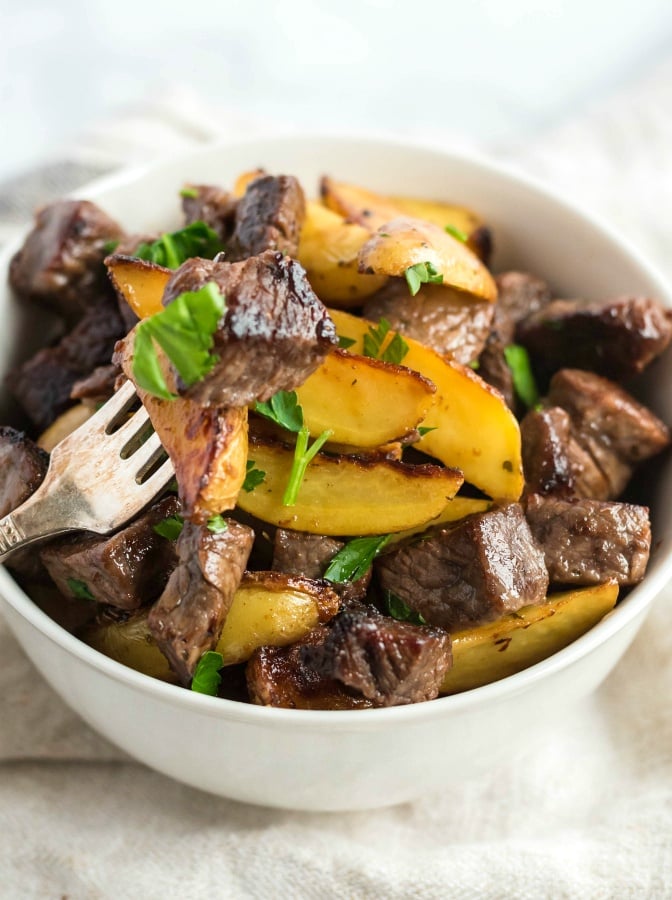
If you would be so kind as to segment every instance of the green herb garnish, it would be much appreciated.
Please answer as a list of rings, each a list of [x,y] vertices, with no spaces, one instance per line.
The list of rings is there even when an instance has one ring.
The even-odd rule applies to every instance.
[[[347,542],[344,547],[339,550],[331,560],[324,574],[324,578],[335,583],[354,582],[364,576],[370,567],[374,559],[390,540],[392,535],[388,535],[356,538]]]
[[[189,186],[184,186],[180,191],[180,197],[187,199],[196,199],[198,196],[198,191],[195,187]]]
[[[166,399],[174,399],[176,395],[169,391],[162,373],[154,342],[162,348],[184,382],[188,386],[202,379],[216,364],[218,357],[211,353],[214,342],[214,334],[226,307],[224,298],[215,284],[210,282],[197,291],[182,293],[162,311],[140,322],[136,328],[133,363],[133,375],[138,385],[156,396]]]
[[[439,273],[431,262],[428,261],[424,263],[418,263],[406,269],[405,276],[411,296],[415,296],[423,283],[434,283],[439,284],[443,283],[443,275]]]
[[[285,429],[295,433],[299,432],[303,425],[303,414],[296,392],[279,391],[270,398],[270,400],[256,403],[254,409],[259,414]]]
[[[363,355],[370,358],[379,359],[385,362],[400,364],[408,352],[409,348],[407,344],[397,331],[383,351],[382,346],[391,328],[389,321],[383,317],[376,326],[370,326],[363,340]]]
[[[242,486],[243,490],[248,493],[252,492],[257,487],[264,482],[266,475],[265,471],[255,468],[255,462],[252,460],[248,460],[246,464],[246,476]]]
[[[354,339],[342,336],[338,336],[338,345],[340,349],[348,349],[355,344],[356,344],[356,340]]]
[[[176,269],[188,259],[193,257],[212,258],[224,248],[216,232],[202,221],[197,221],[178,231],[164,234],[154,242],[140,244],[133,255],[138,258],[172,269]]]
[[[476,360],[473,360],[468,363],[468,367],[475,371],[478,371],[480,367],[480,362],[478,359],[474,359]]]
[[[209,518],[207,522],[207,529],[214,534],[220,534],[226,532],[228,529],[228,524],[220,513]]]
[[[206,651],[201,657],[195,670],[191,685],[191,690],[200,693],[212,696],[216,696],[221,682],[221,676],[218,671],[223,667],[223,655],[214,651]]]
[[[409,607],[400,597],[388,590],[384,590],[384,611],[393,618],[413,624],[420,625],[426,624],[426,621],[422,615]]]
[[[88,586],[84,581],[72,578],[68,578],[66,583],[72,594],[77,599],[91,601],[96,601]]]
[[[169,540],[176,540],[181,534],[184,523],[183,517],[178,514],[175,514],[154,525],[153,530],[159,535]]]
[[[463,231],[455,226],[450,224],[444,225],[444,230],[453,237],[458,240],[464,243],[468,242],[468,234]]]
[[[282,502],[284,506],[295,506],[299,491],[304,479],[307,467],[324,444],[333,434],[333,430],[329,429],[322,432],[309,448],[308,443],[310,435],[308,428],[302,426],[297,435],[293,461],[287,485],[284,492]]]
[[[431,432],[437,429],[438,426],[431,427],[423,426],[418,426],[417,430],[421,438],[422,437]]]
[[[106,255],[112,254],[120,244],[120,240],[116,239],[112,239],[107,241],[103,244],[103,250]]]
[[[514,390],[523,403],[529,408],[535,407],[539,401],[539,393],[532,370],[528,353],[525,347],[517,344],[510,344],[503,349],[506,362],[512,374]]]

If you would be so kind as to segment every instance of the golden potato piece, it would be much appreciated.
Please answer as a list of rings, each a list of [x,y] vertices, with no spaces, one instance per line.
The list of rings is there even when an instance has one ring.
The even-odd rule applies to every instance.
[[[79,403],[61,414],[37,439],[37,444],[44,450],[50,453],[58,443],[87,421],[95,411],[93,408],[83,403]]]
[[[340,602],[338,597],[331,589],[320,583],[302,577],[273,572],[245,573],[236,592],[216,649],[223,657],[225,666],[246,661],[259,646],[284,646],[299,640],[320,623],[328,621],[338,612]],[[145,610],[127,620],[98,624],[83,631],[80,635],[86,643],[108,656],[136,670],[165,681],[176,682],[176,678],[146,625],[148,612]]]
[[[298,251],[298,259],[305,269],[312,287],[322,300],[344,308],[360,305],[363,300],[381,288],[387,282],[387,277],[362,274],[358,272],[358,252],[370,236],[369,231],[358,224],[347,222],[342,216],[316,202],[308,202],[305,221],[301,233]]]
[[[330,456],[318,453],[308,467],[295,506],[283,506],[282,500],[289,478],[294,456],[294,449],[278,442],[251,438],[249,456],[256,468],[266,473],[264,482],[250,492],[242,491],[238,499],[240,508],[262,520],[280,527],[326,535],[367,535],[401,531],[424,523],[438,515],[462,484],[462,474],[456,470],[432,465],[412,466],[388,460],[367,460],[346,456]]]
[[[407,539],[415,535],[419,535],[431,528],[449,523],[456,522],[470,515],[487,511],[493,505],[492,501],[478,498],[456,496],[448,503],[439,515],[421,525],[396,534],[391,539],[390,543],[396,543]]]
[[[410,433],[426,415],[433,401],[434,385],[422,376],[404,367],[361,356],[356,356],[342,350],[332,350],[324,362],[296,391],[303,412],[305,424],[314,436],[329,428],[333,431],[331,442],[365,448],[377,447]]]
[[[450,225],[468,236],[485,225],[482,219],[472,211],[464,207],[443,203],[407,197],[393,196],[389,200],[405,215],[432,223],[443,229]]]
[[[145,318],[161,311],[163,307],[161,302],[166,283],[173,273],[168,269],[151,262],[124,255],[113,255],[106,258],[105,263],[112,283],[119,296],[124,299],[139,318]]]
[[[359,272],[402,277],[408,269],[414,265],[431,263],[438,274],[443,276],[443,285],[457,289],[470,296],[490,302],[497,300],[497,289],[494,279],[478,257],[462,242],[435,224],[408,217],[398,217],[384,224],[383,228],[371,236],[359,253]]]
[[[514,674],[554,654],[584,634],[614,608],[618,595],[618,586],[614,581],[605,584],[549,595],[545,603],[537,606],[529,606],[491,623],[452,634],[453,666],[442,682],[441,693],[450,694],[472,689]]]
[[[320,181],[320,194],[325,205],[331,210],[350,221],[361,226],[370,232],[374,232],[389,221],[396,218],[402,214],[401,209],[390,199],[376,193],[355,185],[335,181],[326,175]]]
[[[409,349],[403,364],[430,379],[437,388],[433,404],[422,423],[424,427],[433,428],[416,443],[414,447],[463,472],[466,481],[474,485],[496,501],[517,500],[522,492],[524,482],[522,468],[520,429],[517,420],[498,392],[483,381],[472,369],[446,359],[409,337],[404,337]],[[361,352],[364,337],[372,323],[339,310],[332,310],[331,314],[339,335],[357,340],[350,351]],[[390,341],[394,334],[390,332],[385,341]]]

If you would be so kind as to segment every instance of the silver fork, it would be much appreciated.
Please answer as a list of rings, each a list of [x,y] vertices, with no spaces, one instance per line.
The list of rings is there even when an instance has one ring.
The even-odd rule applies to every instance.
[[[53,449],[45,479],[28,500],[0,520],[0,563],[17,550],[45,537],[69,531],[83,530],[104,534],[115,530],[143,509],[167,486],[174,474],[171,460],[160,461],[164,454],[157,433],[153,432],[144,406],[128,416],[136,397],[133,385],[127,381],[97,412]]]

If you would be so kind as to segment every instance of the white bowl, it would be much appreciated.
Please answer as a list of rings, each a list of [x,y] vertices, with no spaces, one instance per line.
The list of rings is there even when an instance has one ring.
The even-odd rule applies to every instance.
[[[61,697],[97,731],[147,765],[188,784],[219,795],[261,805],[310,810],[349,810],[389,805],[415,799],[450,782],[474,776],[503,755],[525,747],[579,698],[593,690],[617,663],[641,625],[656,595],[672,574],[672,468],[668,458],[655,485],[653,514],[656,548],[645,580],[600,624],[561,652],[518,674],[469,692],[409,707],[333,712],[269,709],[200,695],[148,678],[109,659],[77,640],[41,612],[1,568],[2,610],[29,657]],[[310,192],[323,172],[379,190],[450,200],[474,207],[493,227],[496,240],[496,268],[519,267],[547,278],[557,295],[597,298],[628,292],[649,294],[672,306],[671,291],[633,249],[611,231],[541,187],[498,166],[452,154],[387,141],[294,137],[212,146],[143,170],[108,178],[77,193],[95,201],[130,230],[149,231],[179,222],[177,191],[185,180],[229,185],[239,172],[261,165],[272,171],[296,174]],[[6,371],[21,325],[21,313],[6,287],[6,270],[12,247],[0,259],[0,315],[7,324],[0,348],[0,368]],[[672,353],[655,365],[655,382],[645,388],[647,402],[669,423],[672,419]]]

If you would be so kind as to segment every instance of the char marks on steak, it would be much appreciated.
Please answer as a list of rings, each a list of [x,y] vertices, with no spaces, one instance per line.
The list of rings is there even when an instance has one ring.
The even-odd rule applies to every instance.
[[[117,381],[122,374],[119,365],[111,364],[96,367],[90,374],[76,381],[71,390],[70,397],[74,400],[81,400],[93,405],[105,402],[112,397],[115,391]]]
[[[366,319],[376,322],[383,318],[390,322],[392,329],[417,340],[441,354],[448,354],[459,363],[467,364],[479,357],[490,331],[494,310],[494,304],[476,300],[442,285],[424,285],[416,296],[410,296],[407,285],[403,279],[391,279],[388,284],[366,302],[362,312]]]
[[[201,220],[215,231],[223,244],[227,243],[231,236],[234,228],[237,203],[237,199],[230,193],[219,187],[211,185],[188,185],[188,193],[182,193],[182,206],[187,226]]]
[[[268,251],[258,256],[236,263],[216,262],[196,258],[186,261],[171,278],[166,287],[163,300],[165,306],[185,291],[195,291],[213,281],[226,299],[226,310],[214,335],[214,352],[220,359],[204,378],[181,392],[191,399],[206,405],[243,407],[257,400],[267,400],[279,390],[291,390],[301,384],[320,364],[330,349],[337,344],[335,327],[326,309],[314,293],[301,265],[275,251]]]
[[[85,200],[60,200],[42,208],[37,214],[34,227],[10,263],[10,283],[19,294],[48,304],[71,320],[83,311],[105,291],[107,283],[102,262],[109,251],[108,242],[120,239],[123,234],[122,228],[96,205]]]
[[[267,250],[274,250],[290,256],[296,256],[300,234],[306,212],[305,195],[296,177],[283,175],[278,176],[262,175],[249,184],[244,195],[238,202],[235,212],[235,229],[227,248],[227,260],[241,260],[255,256]]]
[[[52,541],[41,552],[42,561],[63,596],[71,596],[73,592],[68,582],[75,581],[84,583],[96,602],[125,610],[133,610],[153,602],[162,591],[177,560],[174,543],[156,533],[154,526],[177,513],[179,508],[175,496],[167,496],[115,534],[103,536],[88,534]]]
[[[436,698],[445,674],[452,664],[451,639],[447,632],[434,628],[414,625],[381,615],[375,610],[358,609],[341,613],[331,623],[326,639],[323,644],[303,647],[301,653],[304,663],[327,678],[335,678],[349,688],[361,694],[375,706],[393,706],[420,702]]]
[[[627,296],[603,301],[567,300],[556,300],[518,324],[516,340],[527,348],[538,372],[549,375],[564,366],[587,369],[618,381],[626,379],[643,371],[652,360],[663,352],[672,339],[672,310],[667,310],[658,302],[649,298]]]
[[[527,605],[541,603],[546,596],[548,576],[541,551],[536,545],[520,504],[514,503],[473,515],[452,526],[432,529],[419,541],[407,543],[379,557],[374,566],[381,587],[399,597],[430,624],[452,631],[488,622]]]
[[[179,561],[162,594],[150,611],[148,621],[150,631],[178,677],[185,684],[189,684],[199,660],[204,653],[215,648],[247,562],[254,540],[254,530],[231,519],[226,519],[227,529],[215,535],[204,525],[196,525],[186,520],[177,542]]]
[[[647,508],[627,503],[606,502],[585,499],[569,502],[558,498],[533,495],[527,499],[526,514],[532,532],[543,552],[551,583],[561,585],[595,585],[614,579],[621,585],[637,584],[644,576],[651,546],[651,532]]]

